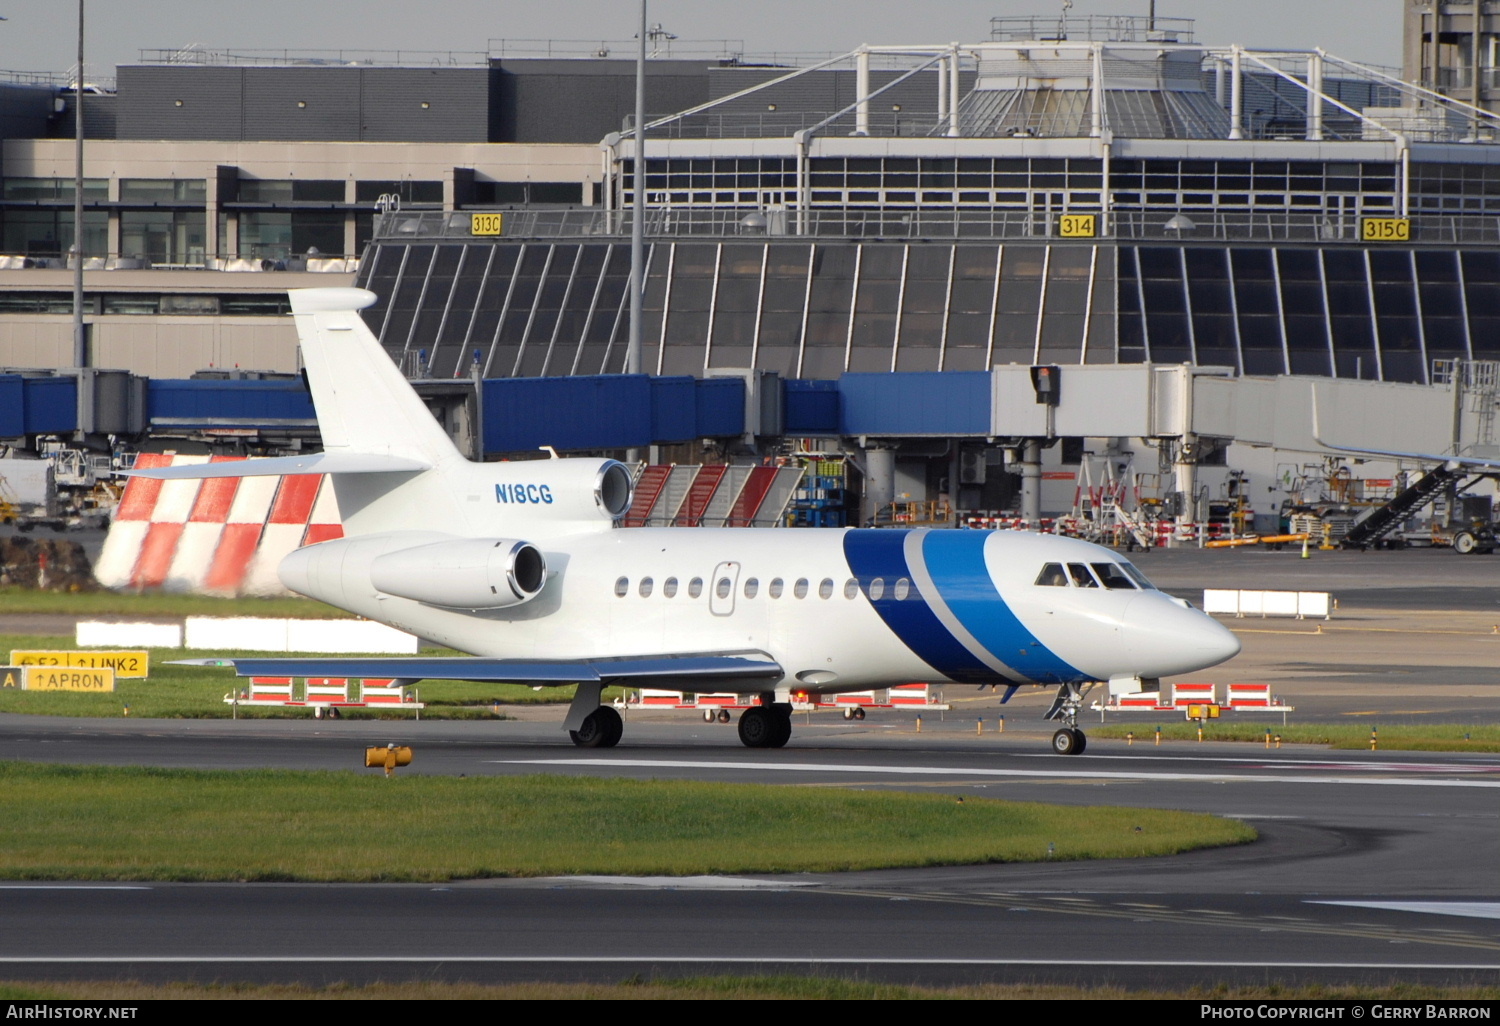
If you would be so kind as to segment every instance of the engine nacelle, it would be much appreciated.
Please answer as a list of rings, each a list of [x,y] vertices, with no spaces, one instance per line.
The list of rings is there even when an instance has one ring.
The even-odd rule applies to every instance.
[[[489,480],[482,505],[513,524],[519,518],[534,520],[540,524],[580,523],[608,523],[623,517],[630,507],[633,488],[631,472],[615,460],[563,459],[478,464],[471,470],[475,478]]]
[[[532,543],[510,539],[455,539],[408,548],[378,556],[370,564],[370,582],[379,592],[440,607],[474,609],[490,609],[516,606],[532,599],[546,585],[547,569],[544,556]]]

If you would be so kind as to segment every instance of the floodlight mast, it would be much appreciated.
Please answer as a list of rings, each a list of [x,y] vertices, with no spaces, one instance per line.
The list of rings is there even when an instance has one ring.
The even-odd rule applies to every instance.
[[[639,374],[641,370],[644,276],[645,160],[645,92],[644,88],[647,32],[647,0],[641,0],[636,73],[634,143],[633,200],[630,283],[631,299],[629,332],[625,368],[626,374]]]
[[[83,237],[83,192],[84,182],[83,159],[84,123],[83,113],[84,95],[84,0],[78,0],[77,64],[75,74],[75,165],[74,228],[73,253],[74,257],[73,280],[73,366],[86,367],[88,358],[83,313],[83,274],[84,260]]]

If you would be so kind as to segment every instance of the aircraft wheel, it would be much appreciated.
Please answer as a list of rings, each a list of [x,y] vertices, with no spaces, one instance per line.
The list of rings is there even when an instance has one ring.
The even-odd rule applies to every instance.
[[[792,733],[791,710],[790,705],[776,705],[771,708],[771,718],[774,724],[774,733],[767,747],[780,748],[785,746],[790,739]]]
[[[617,745],[623,734],[623,721],[615,710],[607,706],[600,706],[583,721],[579,730],[568,732],[575,745],[585,748],[608,748]]]
[[[1080,754],[1086,746],[1086,737],[1082,732],[1072,728],[1065,728],[1057,731],[1053,736],[1052,743],[1054,752],[1061,755],[1073,755]]]
[[[739,720],[738,731],[741,742],[746,746],[755,748],[776,747],[774,741],[778,734],[778,718],[771,709],[764,707],[752,707],[744,711]]]

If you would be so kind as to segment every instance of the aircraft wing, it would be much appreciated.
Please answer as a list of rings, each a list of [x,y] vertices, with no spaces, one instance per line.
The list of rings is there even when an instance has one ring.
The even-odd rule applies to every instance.
[[[166,480],[181,479],[233,478],[310,474],[415,473],[429,469],[431,464],[408,458],[385,455],[326,453],[298,456],[245,459],[126,471],[127,476]]]
[[[239,658],[224,660],[234,666],[237,676],[314,677],[396,679],[406,684],[425,679],[512,683],[532,685],[560,685],[618,680],[648,681],[680,684],[729,684],[735,681],[777,679],[783,674],[780,665],[762,653],[746,652],[634,657],[571,661],[493,659],[481,657],[347,658]]]

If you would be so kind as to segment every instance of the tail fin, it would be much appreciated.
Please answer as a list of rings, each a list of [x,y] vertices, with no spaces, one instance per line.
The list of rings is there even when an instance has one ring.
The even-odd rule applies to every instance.
[[[325,451],[334,454],[364,454],[408,458],[433,467],[465,460],[357,313],[375,301],[373,292],[352,288],[292,289],[289,294]]]

